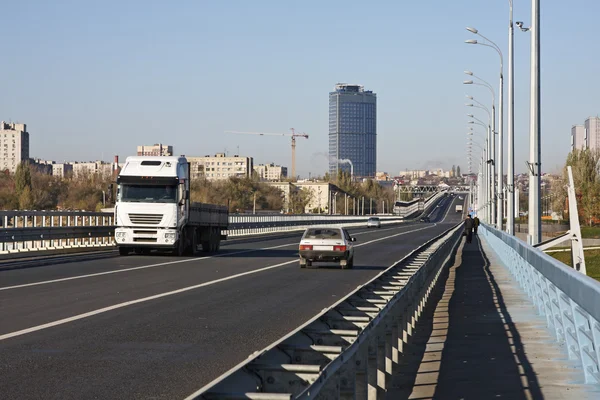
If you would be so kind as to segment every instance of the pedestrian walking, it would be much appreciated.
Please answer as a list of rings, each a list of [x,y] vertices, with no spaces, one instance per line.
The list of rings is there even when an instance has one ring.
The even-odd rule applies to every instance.
[[[478,217],[476,215],[473,220],[473,230],[475,235],[477,235],[478,227],[480,225],[480,221]]]
[[[470,214],[465,218],[464,223],[464,229],[463,236],[466,236],[466,243],[471,243],[472,241],[473,228],[474,224],[473,225],[473,220]]]

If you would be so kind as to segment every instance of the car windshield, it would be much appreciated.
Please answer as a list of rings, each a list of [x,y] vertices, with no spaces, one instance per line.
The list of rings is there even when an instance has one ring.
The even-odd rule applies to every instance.
[[[121,184],[119,194],[119,201],[124,202],[163,203],[176,203],[177,191],[176,186],[154,185]]]
[[[341,231],[338,229],[316,228],[311,228],[306,231],[304,235],[304,239],[342,239]]]

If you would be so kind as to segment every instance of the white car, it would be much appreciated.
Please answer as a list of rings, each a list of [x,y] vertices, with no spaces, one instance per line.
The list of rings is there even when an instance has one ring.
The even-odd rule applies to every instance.
[[[301,239],[299,246],[299,262],[301,269],[312,265],[313,262],[339,262],[342,269],[352,268],[354,260],[354,249],[353,244],[356,240],[343,228],[322,226],[324,227],[311,227],[306,229]]]
[[[377,217],[370,217],[367,222],[367,228],[375,227],[376,228],[381,228],[381,222],[379,218]]]

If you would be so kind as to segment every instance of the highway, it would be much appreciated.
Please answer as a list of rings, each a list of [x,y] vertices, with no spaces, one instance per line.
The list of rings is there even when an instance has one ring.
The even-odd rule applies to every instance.
[[[0,392],[5,399],[86,399],[95,398],[165,399],[184,398],[238,363],[297,327],[403,257],[424,242],[448,229],[461,219],[453,210],[459,199],[455,197],[441,200],[441,206],[433,210],[430,223],[412,223],[384,226],[380,229],[353,228],[349,232],[356,237],[355,266],[353,270],[341,270],[339,266],[299,269],[297,247],[301,233],[227,241],[218,255],[193,258],[178,258],[159,256],[136,256],[108,258],[23,269],[0,271]]]

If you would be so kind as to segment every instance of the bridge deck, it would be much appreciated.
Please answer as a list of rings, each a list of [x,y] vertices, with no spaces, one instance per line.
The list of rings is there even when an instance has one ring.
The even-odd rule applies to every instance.
[[[391,386],[386,395],[386,399],[486,399],[499,398],[522,399],[600,399],[599,386],[583,384],[583,372],[568,356],[565,347],[558,344],[546,326],[545,318],[539,315],[527,297],[487,243],[474,237],[472,244],[461,243],[452,266],[441,279],[418,324],[414,337],[410,340],[400,364],[391,378]]]

